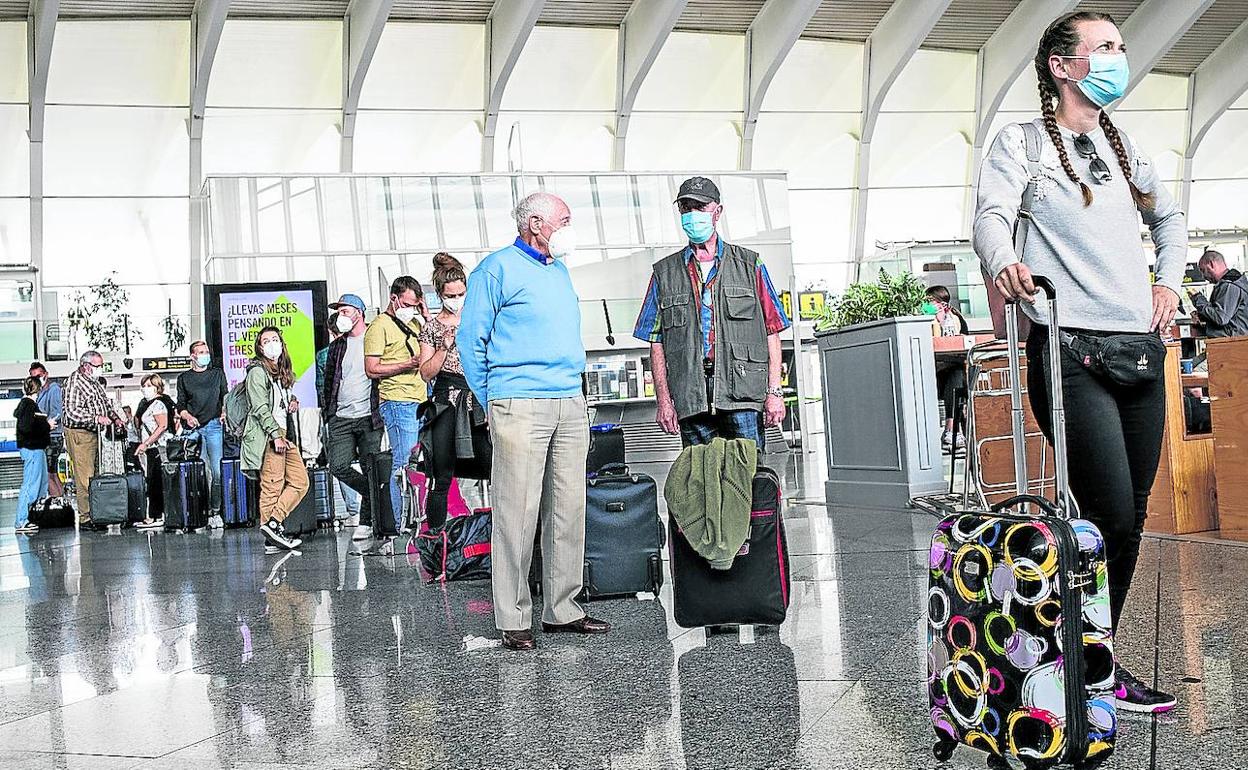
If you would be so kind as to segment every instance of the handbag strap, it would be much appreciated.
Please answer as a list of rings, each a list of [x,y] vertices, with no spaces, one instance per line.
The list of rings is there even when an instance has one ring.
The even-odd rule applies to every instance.
[[[1033,122],[1021,123],[1023,131],[1028,179],[1022,195],[1014,232],[1014,250],[1018,260],[1022,259],[1026,242],[1033,218],[1032,209],[1035,195],[1036,181],[1040,174],[1041,137],[1039,130]]]

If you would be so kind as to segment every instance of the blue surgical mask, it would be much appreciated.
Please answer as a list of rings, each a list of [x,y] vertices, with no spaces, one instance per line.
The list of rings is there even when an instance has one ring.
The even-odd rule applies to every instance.
[[[1089,75],[1076,82],[1081,91],[1094,103],[1103,108],[1125,95],[1130,75],[1128,61],[1125,54],[1092,54],[1087,57],[1089,64]],[[1085,58],[1083,57],[1065,57],[1069,58]]]
[[[681,214],[681,226],[691,242],[698,244],[706,243],[714,232],[714,226],[711,212],[702,211],[692,211]]]
[[[195,357],[195,362],[199,367],[204,368],[208,367],[211,362],[211,354],[200,354]]]

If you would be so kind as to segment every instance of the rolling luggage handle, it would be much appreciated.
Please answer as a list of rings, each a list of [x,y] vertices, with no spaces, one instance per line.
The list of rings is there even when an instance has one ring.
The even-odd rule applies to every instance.
[[[1055,500],[1041,506],[1048,513],[1064,518],[1071,518],[1078,514],[1069,490],[1064,405],[1062,388],[1060,332],[1057,321],[1059,317],[1055,287],[1047,277],[1032,275],[1033,282],[1046,296],[1049,314],[1047,354],[1049,358],[1049,391],[1055,468],[1054,472]],[[1029,495],[1025,435],[1025,417],[1022,397],[1021,358],[1019,351],[1018,302],[1011,299],[1006,306],[1006,326],[1011,386],[1011,404],[1016,496],[993,506],[994,511],[1019,503],[1040,505],[1035,495]]]

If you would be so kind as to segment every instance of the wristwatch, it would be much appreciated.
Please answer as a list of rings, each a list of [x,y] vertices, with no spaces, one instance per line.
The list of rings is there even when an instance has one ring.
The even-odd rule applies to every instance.
[[[768,388],[766,392],[767,396],[783,397],[783,387],[776,387],[774,388]]]

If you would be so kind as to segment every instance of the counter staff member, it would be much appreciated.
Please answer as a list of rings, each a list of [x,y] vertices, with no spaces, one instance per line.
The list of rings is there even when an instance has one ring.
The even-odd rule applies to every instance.
[[[1238,270],[1227,267],[1223,254],[1214,250],[1206,250],[1196,266],[1208,282],[1214,286],[1208,299],[1196,289],[1189,290],[1189,296],[1195,308],[1194,317],[1205,326],[1207,336],[1212,338],[1248,335],[1248,278]]]

